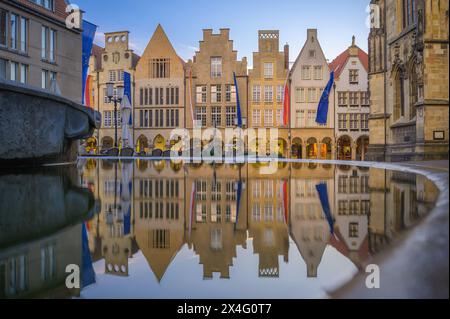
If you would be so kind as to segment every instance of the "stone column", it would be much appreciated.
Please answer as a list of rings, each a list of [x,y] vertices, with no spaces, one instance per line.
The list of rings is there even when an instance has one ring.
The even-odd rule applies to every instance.
[[[356,154],[357,144],[353,142],[351,145],[352,145],[351,154],[351,160],[354,161],[356,160]]]

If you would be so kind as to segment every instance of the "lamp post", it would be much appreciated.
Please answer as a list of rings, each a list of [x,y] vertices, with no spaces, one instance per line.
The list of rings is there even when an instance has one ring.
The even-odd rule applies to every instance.
[[[107,95],[109,102],[113,102],[114,104],[114,116],[115,138],[115,148],[118,148],[118,130],[117,125],[118,127],[117,114],[117,105],[121,103],[123,99],[124,93],[124,87],[123,85],[119,85],[115,88],[114,88],[114,84],[110,82],[106,84],[107,90]],[[117,91],[114,95],[114,89]]]

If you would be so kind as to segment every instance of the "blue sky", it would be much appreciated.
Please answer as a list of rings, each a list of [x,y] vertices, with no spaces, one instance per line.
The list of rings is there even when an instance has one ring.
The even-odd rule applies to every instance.
[[[131,32],[130,39],[131,48],[139,54],[143,51],[158,23],[162,25],[179,55],[186,60],[192,57],[202,37],[202,28],[212,28],[216,32],[221,28],[231,28],[230,36],[240,58],[246,55],[250,67],[252,63],[252,52],[257,51],[257,31],[261,29],[280,29],[280,50],[285,43],[290,44],[290,60],[294,61],[305,41],[307,28],[317,28],[319,39],[327,58],[331,60],[348,47],[351,43],[351,38],[355,34],[357,44],[367,52],[367,39],[369,30],[366,26],[368,0],[347,0],[343,1],[329,0],[234,0],[222,1],[200,0],[167,0],[163,1],[135,0],[128,1],[114,0],[74,0],[85,12],[85,18],[99,26],[96,42],[101,44],[102,33],[127,30]]]

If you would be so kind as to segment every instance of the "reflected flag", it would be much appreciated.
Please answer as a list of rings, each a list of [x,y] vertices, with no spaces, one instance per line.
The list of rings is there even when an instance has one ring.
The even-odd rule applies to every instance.
[[[92,76],[88,74],[86,82],[85,97],[85,104],[88,108],[89,107],[93,108],[92,93]]]
[[[330,232],[333,236],[334,234],[334,220],[332,215],[328,196],[327,185],[326,183],[322,183],[317,185],[316,184],[316,189],[319,195],[320,200],[323,212],[328,222],[330,228]]]
[[[241,128],[242,128],[243,124],[241,108],[239,95],[237,79],[235,72],[233,72],[234,81],[236,93],[237,112],[237,126]]]
[[[316,121],[318,124],[325,125],[327,124],[328,113],[329,109],[329,96],[334,83],[334,70],[330,75],[330,79],[325,89],[324,90],[318,107]]]
[[[190,239],[191,237],[193,221],[193,216],[195,209],[195,199],[196,189],[196,185],[195,180],[192,184],[192,189],[190,198],[189,217],[189,225],[188,238]]]
[[[235,223],[234,230],[236,230],[239,218],[240,208],[242,193],[242,189],[243,187],[242,182],[240,179],[237,183],[237,187],[236,188],[237,192],[236,201],[236,219]]]
[[[82,225],[82,271],[81,269],[82,275],[82,283],[81,283],[83,288],[95,283],[96,281],[96,276],[93,267],[91,255],[89,247],[89,240],[88,236],[87,227],[84,222]]]

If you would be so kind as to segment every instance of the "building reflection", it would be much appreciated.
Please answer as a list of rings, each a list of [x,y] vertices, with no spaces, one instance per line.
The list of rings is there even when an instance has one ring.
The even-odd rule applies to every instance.
[[[90,168],[86,167],[84,176],[102,202],[102,213],[90,222],[90,247],[94,260],[105,258],[106,274],[128,276],[128,260],[140,249],[158,281],[161,281],[180,250],[185,246],[197,255],[202,266],[204,279],[212,279],[216,273],[222,279],[230,278],[230,270],[236,260],[238,248],[247,249],[247,243],[251,243],[254,254],[258,255],[258,276],[272,278],[280,277],[280,257],[285,263],[289,262],[290,239],[294,242],[306,265],[306,277],[319,277],[318,270],[327,247],[333,247],[361,269],[368,258],[397,236],[399,232],[412,226],[431,208],[438,195],[437,189],[424,177],[381,170],[319,164],[280,163],[275,175],[261,175],[261,168],[268,164],[256,163],[237,165],[207,163],[190,164],[138,160],[133,163],[99,161]],[[122,194],[128,178],[131,182],[129,199],[116,193]],[[129,226],[124,207],[130,207]]]

